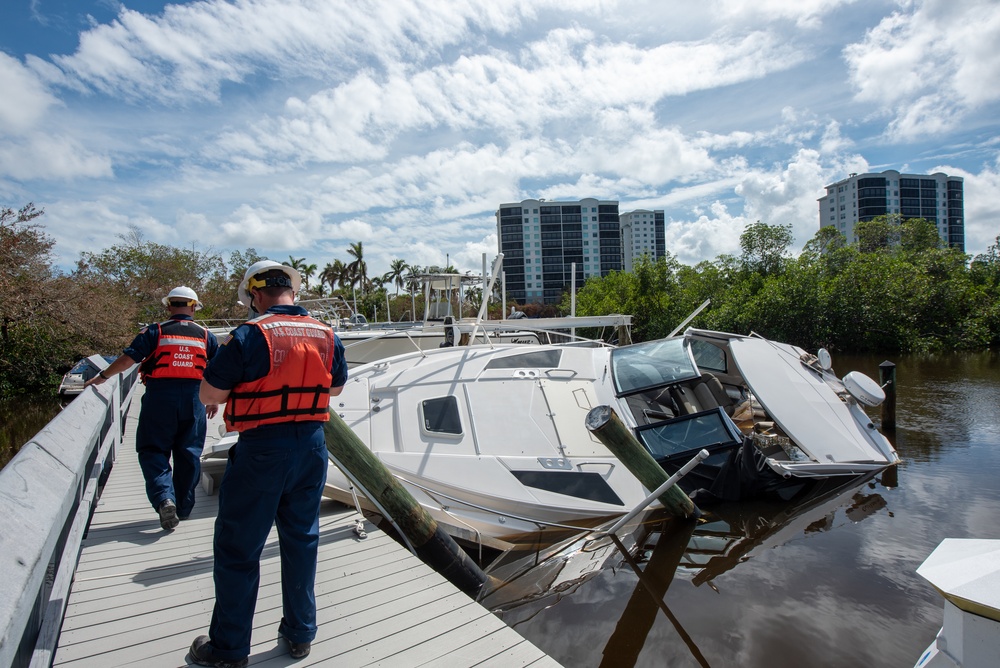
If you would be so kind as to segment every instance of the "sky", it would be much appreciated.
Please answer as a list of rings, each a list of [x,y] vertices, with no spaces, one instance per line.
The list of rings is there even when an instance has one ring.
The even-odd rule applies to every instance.
[[[667,249],[686,265],[739,251],[739,236],[748,223],[792,224],[795,254],[819,229],[818,201],[828,184],[864,172],[944,173],[965,178],[966,252],[973,256],[995,243],[1000,228],[1000,3],[995,0],[778,0],[687,2],[668,0],[207,0],[171,3],[152,0],[2,0],[0,21],[0,205],[16,209],[30,201],[46,212],[39,221],[55,242],[56,266],[71,270],[82,252],[110,249],[137,227],[148,241],[221,254],[251,248],[271,259],[303,258],[321,268],[335,259],[350,261],[349,244],[362,241],[370,276],[385,273],[393,259],[477,272],[498,253],[495,212],[500,204],[531,198],[619,200],[621,210],[664,209]]]

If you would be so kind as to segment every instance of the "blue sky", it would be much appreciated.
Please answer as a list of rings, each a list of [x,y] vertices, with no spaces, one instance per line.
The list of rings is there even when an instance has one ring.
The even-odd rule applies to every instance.
[[[322,267],[361,240],[371,274],[385,272],[394,257],[421,265],[453,263],[461,270],[477,270],[497,253],[494,213],[498,204],[526,199],[619,199],[621,210],[663,208],[667,214],[667,248],[686,264],[738,251],[738,236],[748,222],[792,223],[796,251],[818,231],[818,200],[825,186],[853,173],[884,169],[965,177],[967,253],[982,253],[1000,233],[1000,9],[996,0],[779,0],[688,2],[657,0],[422,0],[371,2],[328,0],[144,1],[4,0],[0,12],[0,204],[17,208],[30,200],[47,212],[41,221],[55,241],[58,264],[70,269],[81,252],[107,249],[137,226],[147,240],[222,253],[252,247],[274,260],[302,257]]]

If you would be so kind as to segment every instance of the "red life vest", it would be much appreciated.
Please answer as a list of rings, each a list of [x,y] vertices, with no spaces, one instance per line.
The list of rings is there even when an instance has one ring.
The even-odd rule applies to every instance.
[[[335,351],[334,333],[330,327],[308,316],[279,314],[266,314],[246,323],[259,328],[266,340],[270,356],[270,372],[260,379],[239,384],[230,392],[224,415],[225,422],[228,429],[242,432],[262,425],[298,421],[327,421],[332,379],[331,368]]]
[[[207,364],[208,331],[191,321],[170,319],[159,324],[159,334],[156,349],[141,363],[140,370],[143,380],[164,378],[201,380]]]

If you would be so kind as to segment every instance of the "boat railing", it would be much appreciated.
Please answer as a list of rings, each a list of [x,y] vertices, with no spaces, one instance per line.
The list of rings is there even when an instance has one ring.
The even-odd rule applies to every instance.
[[[122,442],[124,417],[130,403],[139,371],[135,366],[130,372],[113,377],[103,385],[84,391],[18,451],[12,460],[0,471],[0,572],[4,573],[0,593],[0,665],[18,667],[51,665],[81,547],[95,508]]]
[[[618,530],[625,525],[673,486],[696,466],[709,456],[709,452],[703,448],[689,461],[638,504],[608,529],[597,536],[615,535]]]

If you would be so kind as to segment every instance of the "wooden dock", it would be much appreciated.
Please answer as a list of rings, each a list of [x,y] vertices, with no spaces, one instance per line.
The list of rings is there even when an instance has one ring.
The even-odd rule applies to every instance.
[[[280,567],[276,532],[272,530],[262,556],[261,580],[254,625],[250,665],[262,667],[295,665],[376,666],[448,666],[559,666],[554,661],[370,523],[364,524],[368,536],[362,539],[352,530],[359,516],[354,509],[326,500],[321,511],[321,537],[316,587],[319,631],[308,658],[293,662],[277,632],[281,614]],[[147,500],[134,448],[134,431],[138,418],[139,396],[132,401],[123,442],[83,544],[52,666],[191,666],[187,650],[196,635],[207,633],[214,602],[212,538],[218,499],[199,489],[194,513],[173,532],[163,531]]]

